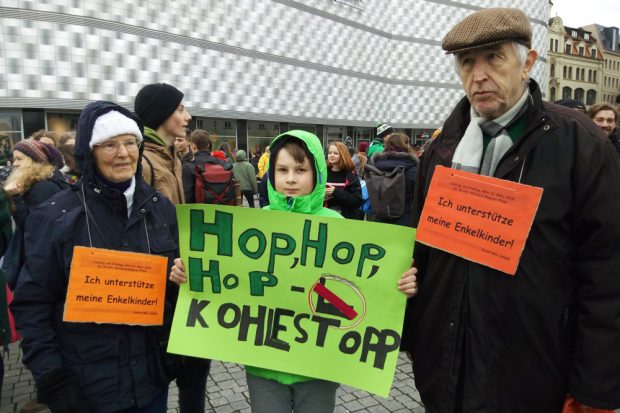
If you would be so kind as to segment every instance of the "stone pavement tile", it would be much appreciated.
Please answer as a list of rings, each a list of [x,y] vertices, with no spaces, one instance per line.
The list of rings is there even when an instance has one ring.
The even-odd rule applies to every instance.
[[[388,399],[373,395],[363,391],[346,386],[341,386],[337,391],[336,413],[378,413],[404,411],[423,413],[419,395],[414,385],[410,362],[402,354],[399,358],[394,382]],[[243,367],[236,364],[214,361],[211,368],[210,376],[207,386],[207,411],[215,413],[250,413],[249,396]],[[22,405],[36,397],[33,379],[29,371],[22,364],[17,345],[10,345],[10,357],[5,358],[5,373],[4,386],[0,400],[0,413],[16,413]],[[178,390],[174,381],[169,387],[169,398],[168,413],[178,413]]]
[[[379,403],[380,402],[376,399],[370,396],[367,396],[358,400],[360,404],[362,404],[365,408],[369,408],[375,406],[377,406]]]
[[[352,401],[344,403],[344,405],[343,405],[347,411],[352,412],[356,412],[361,410],[365,408],[364,407],[360,402],[356,400],[352,400]]]

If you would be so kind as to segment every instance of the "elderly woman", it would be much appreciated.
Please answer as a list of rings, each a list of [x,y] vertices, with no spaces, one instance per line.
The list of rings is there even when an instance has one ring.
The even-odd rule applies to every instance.
[[[163,326],[140,326],[120,324],[63,322],[63,314],[75,245],[160,255],[171,261],[178,253],[176,211],[170,202],[143,181],[139,165],[142,154],[142,126],[139,120],[124,108],[109,102],[94,102],[85,107],[79,118],[75,157],[83,175],[81,182],[69,190],[61,192],[31,211],[25,230],[25,263],[19,277],[13,306],[18,331],[22,334],[23,361],[30,368],[37,383],[38,399],[49,406],[52,412],[166,412],[168,384],[172,374],[172,363],[163,346],[168,337],[173,305],[177,292],[175,285],[167,285]]]

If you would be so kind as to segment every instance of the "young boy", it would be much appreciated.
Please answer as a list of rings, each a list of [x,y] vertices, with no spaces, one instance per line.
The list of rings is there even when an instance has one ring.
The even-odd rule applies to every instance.
[[[269,205],[263,209],[295,212],[322,216],[342,218],[340,214],[323,206],[327,174],[327,168],[321,144],[318,138],[311,133],[298,130],[293,130],[280,135],[271,143],[268,173],[268,189]],[[338,383],[250,366],[246,366],[246,376],[249,389],[252,413],[290,413],[293,409],[296,413],[315,412],[333,412],[335,405],[335,399]],[[405,273],[398,284],[398,288],[409,296],[415,294],[416,287],[414,267]],[[170,280],[179,283],[186,281],[183,265],[178,258],[171,270]]]

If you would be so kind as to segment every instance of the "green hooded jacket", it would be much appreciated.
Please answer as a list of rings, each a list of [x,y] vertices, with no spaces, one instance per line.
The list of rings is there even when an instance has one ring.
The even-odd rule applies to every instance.
[[[263,209],[268,210],[287,211],[328,217],[343,218],[340,214],[323,206],[326,184],[327,168],[322,147],[319,139],[312,133],[299,130],[293,130],[282,134],[276,137],[270,146],[271,154],[269,161],[271,169],[271,162],[276,158],[274,148],[278,146],[277,142],[285,137],[296,137],[305,143],[309,151],[314,158],[314,166],[316,173],[316,181],[314,189],[310,194],[297,197],[289,197],[276,191],[272,184],[271,180],[268,180],[268,196],[270,204]],[[282,384],[289,385],[300,382],[314,380],[313,378],[249,366],[246,366],[246,371],[252,375],[274,380]]]

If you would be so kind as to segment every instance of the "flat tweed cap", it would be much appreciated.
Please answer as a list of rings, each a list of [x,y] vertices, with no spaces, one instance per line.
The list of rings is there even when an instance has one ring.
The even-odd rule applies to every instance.
[[[509,8],[486,8],[469,15],[450,30],[443,39],[442,47],[447,54],[451,54],[501,43],[507,41],[515,41],[531,48],[532,31],[528,18],[521,10]]]

